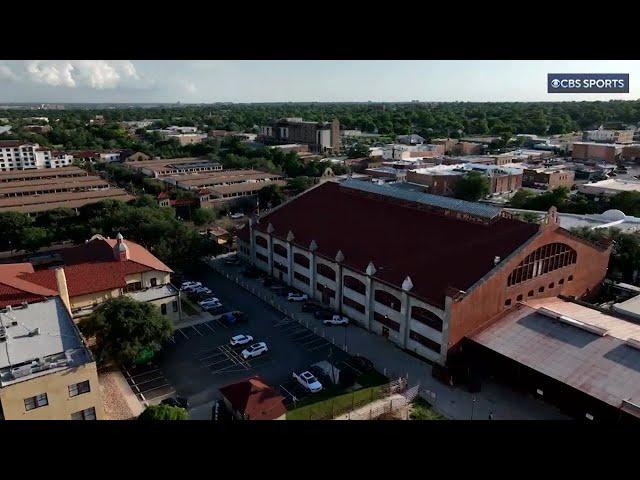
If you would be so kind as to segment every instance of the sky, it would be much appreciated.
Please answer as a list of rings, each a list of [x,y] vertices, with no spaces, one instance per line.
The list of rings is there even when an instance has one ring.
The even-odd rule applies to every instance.
[[[560,61],[418,60],[414,61],[330,60],[143,60],[0,60],[0,103],[129,103],[160,102],[164,103],[263,102],[352,102],[455,101],[494,102],[505,101],[569,101],[618,99],[635,100],[640,98],[640,60],[619,61]],[[547,73],[630,73],[630,94],[547,94]]]

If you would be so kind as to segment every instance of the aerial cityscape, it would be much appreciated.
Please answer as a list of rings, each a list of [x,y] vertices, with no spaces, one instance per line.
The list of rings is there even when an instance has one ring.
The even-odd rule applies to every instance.
[[[336,420],[455,421],[555,420],[634,425],[640,415],[640,61],[328,61],[0,60],[0,420],[200,420],[224,423],[257,420]],[[385,72],[378,82],[366,82],[373,72]]]

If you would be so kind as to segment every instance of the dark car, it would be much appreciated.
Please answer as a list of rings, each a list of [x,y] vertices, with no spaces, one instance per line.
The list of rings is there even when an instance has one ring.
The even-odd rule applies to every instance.
[[[312,312],[312,313],[318,310],[324,308],[318,304],[314,302],[304,302],[302,306],[302,311],[305,312]]]
[[[373,370],[374,368],[373,362],[366,358],[358,355],[351,357],[347,362],[354,367],[362,372],[367,372]]]
[[[220,320],[228,325],[234,325],[240,323],[245,323],[248,319],[247,315],[243,312],[239,311],[234,311],[232,312],[228,312],[224,314],[220,317]]]
[[[227,265],[239,265],[240,263],[240,261],[238,257],[236,256],[232,256],[225,259],[224,262]]]
[[[220,314],[228,312],[228,308],[223,305],[222,306],[212,307],[207,307],[203,308],[205,311],[213,315],[220,315]]]
[[[162,404],[188,409],[190,408],[190,404],[188,399],[184,397],[176,396],[177,397],[172,397],[162,400]]]
[[[333,311],[330,310],[325,308],[317,309],[314,313],[314,317],[317,319],[325,320],[327,319],[331,319],[334,315]]]

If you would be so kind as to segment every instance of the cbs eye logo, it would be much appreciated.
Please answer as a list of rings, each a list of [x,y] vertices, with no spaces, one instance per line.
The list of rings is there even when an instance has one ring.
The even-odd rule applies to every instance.
[[[554,88],[556,88],[560,87],[560,80],[557,79],[553,79],[551,82],[551,86]]]

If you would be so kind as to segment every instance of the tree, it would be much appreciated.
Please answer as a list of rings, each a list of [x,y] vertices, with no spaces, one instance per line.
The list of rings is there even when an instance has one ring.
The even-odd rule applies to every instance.
[[[4,251],[9,250],[15,250],[21,248],[22,233],[24,229],[32,224],[32,220],[28,215],[17,212],[0,212],[0,232],[3,232],[0,236],[0,250]]]
[[[216,214],[212,209],[204,208],[198,208],[193,212],[192,217],[193,222],[197,225],[200,226],[208,224],[212,222],[216,219]]]
[[[300,194],[301,193],[312,186],[314,183],[313,179],[307,176],[298,176],[300,177],[293,178],[288,180],[288,187],[294,195]]]
[[[146,408],[138,418],[141,421],[155,421],[178,420],[188,420],[188,413],[186,409],[179,407],[163,404],[158,405],[152,405]]]
[[[534,197],[534,193],[529,190],[525,189],[520,189],[511,197],[510,202],[510,206],[514,208],[526,209],[530,201]]]
[[[25,250],[29,252],[34,252],[41,248],[50,244],[50,239],[46,229],[39,227],[27,227],[22,230],[19,245]]]
[[[348,150],[347,154],[349,158],[360,158],[369,156],[369,146],[359,143],[355,143]]]
[[[456,198],[471,201],[476,201],[484,197],[490,193],[490,189],[489,180],[479,172],[473,171],[469,172],[459,179],[455,186],[454,193]]]
[[[279,185],[271,184],[261,189],[258,193],[258,197],[260,204],[262,208],[269,207],[274,207],[278,205],[284,201],[284,195],[282,189]]]
[[[121,296],[107,301],[100,305],[92,315],[80,322],[79,326],[83,333],[89,337],[95,337],[95,349],[97,361],[101,363],[111,360],[120,365],[129,364],[138,358],[145,351],[159,351],[163,343],[169,339],[173,330],[172,324],[168,318],[160,314],[157,307],[149,303],[138,302],[126,296]]]

